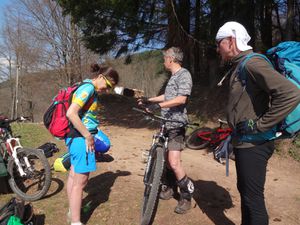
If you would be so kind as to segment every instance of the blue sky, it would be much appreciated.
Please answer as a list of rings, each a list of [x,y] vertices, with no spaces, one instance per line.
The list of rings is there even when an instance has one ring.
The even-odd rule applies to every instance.
[[[4,20],[4,7],[8,4],[10,0],[0,0],[0,26],[1,26]]]

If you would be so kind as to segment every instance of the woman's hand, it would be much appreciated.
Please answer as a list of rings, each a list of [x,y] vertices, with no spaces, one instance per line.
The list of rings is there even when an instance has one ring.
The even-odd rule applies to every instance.
[[[93,152],[95,151],[94,146],[94,139],[93,135],[89,133],[90,134],[85,137],[86,145],[86,150],[87,152],[91,151],[89,152]]]

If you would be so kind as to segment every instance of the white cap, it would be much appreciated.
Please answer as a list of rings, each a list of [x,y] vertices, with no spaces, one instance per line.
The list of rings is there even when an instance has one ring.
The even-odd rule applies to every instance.
[[[232,22],[227,22],[221,27],[219,29],[216,35],[216,38],[215,38],[217,42],[221,40],[222,39],[229,37],[234,37],[236,40],[237,47],[240,51],[244,51],[252,49],[252,47],[248,45],[247,45],[251,38],[247,32],[247,31],[244,26],[239,23],[231,21]]]

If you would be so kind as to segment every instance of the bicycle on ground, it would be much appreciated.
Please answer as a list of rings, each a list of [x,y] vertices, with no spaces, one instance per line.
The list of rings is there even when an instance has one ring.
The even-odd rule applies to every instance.
[[[145,169],[143,181],[145,186],[143,200],[141,219],[141,225],[148,225],[152,224],[155,216],[158,204],[159,197],[159,193],[161,189],[162,182],[161,180],[163,176],[165,165],[168,142],[166,123],[168,122],[183,123],[178,121],[170,120],[164,118],[145,111],[137,108],[132,109],[144,115],[146,119],[150,119],[151,120],[160,123],[160,129],[157,133],[153,135],[153,140],[149,152],[148,157]],[[196,124],[182,124],[182,126],[192,126]]]
[[[17,195],[22,199],[26,201],[35,201],[42,198],[46,194],[49,189],[51,182],[51,169],[48,161],[41,149],[35,149],[25,148],[21,145],[20,140],[20,136],[14,136],[11,127],[11,123],[16,122],[22,122],[27,119],[23,117],[16,118],[11,120],[1,116],[0,121],[0,156],[3,160],[6,167],[9,185],[13,192]]]
[[[214,154],[214,158],[221,163],[225,163],[224,159],[225,155],[221,155],[220,149],[221,150],[222,145],[227,138],[232,134],[232,129],[228,127],[228,125],[227,121],[222,120],[218,118],[219,126],[215,128],[201,127],[193,131],[187,138],[185,142],[187,147],[194,150],[202,150],[208,148],[208,149],[213,151]],[[229,157],[234,160],[234,156],[232,151],[230,152],[229,153]]]

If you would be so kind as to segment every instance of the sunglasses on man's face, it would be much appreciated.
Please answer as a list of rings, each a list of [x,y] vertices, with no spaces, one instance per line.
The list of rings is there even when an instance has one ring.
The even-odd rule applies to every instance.
[[[227,38],[223,38],[221,39],[216,41],[216,46],[219,48],[222,41],[226,39],[229,40],[231,40],[231,37],[225,37]]]
[[[218,47],[219,47],[221,42],[226,38],[221,38],[223,39],[220,39],[215,42],[217,48]]]

